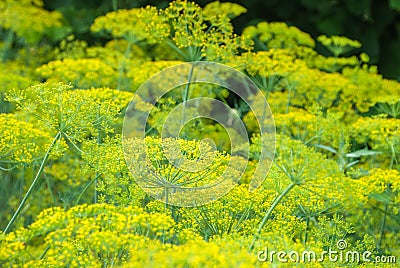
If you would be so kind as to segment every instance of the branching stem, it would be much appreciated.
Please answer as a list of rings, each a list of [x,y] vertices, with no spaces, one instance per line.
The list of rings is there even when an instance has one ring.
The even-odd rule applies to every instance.
[[[263,227],[264,227],[266,223],[270,217],[273,211],[280,202],[285,195],[297,184],[292,182],[292,183],[288,185],[280,195],[276,197],[276,198],[269,209],[266,213],[261,222],[258,228],[256,233],[253,238],[253,240],[249,248],[250,251],[253,250],[256,240],[258,239]]]
[[[4,233],[8,233],[16,220],[20,214],[26,202],[30,196],[33,192],[34,188],[37,184],[41,176],[44,169],[46,163],[54,146],[57,141],[61,136],[62,132],[58,132],[56,136],[54,138],[45,155],[42,161],[39,169],[31,185],[28,190],[17,209],[13,216],[4,230]]]

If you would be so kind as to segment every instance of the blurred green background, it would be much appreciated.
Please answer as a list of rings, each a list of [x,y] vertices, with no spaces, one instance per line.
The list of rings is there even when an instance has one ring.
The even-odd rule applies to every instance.
[[[360,50],[370,55],[372,64],[378,65],[379,70],[385,77],[400,80],[400,0],[254,0],[250,1],[240,0],[231,0],[234,2],[245,6],[249,11],[233,21],[236,30],[239,34],[245,26],[257,24],[260,20],[275,21],[283,21],[311,34],[314,38],[321,34],[330,35],[344,35],[352,39],[356,39],[362,42],[363,46]],[[62,12],[76,37],[92,43],[99,42],[89,33],[89,28],[95,17],[116,9],[125,8],[126,9],[151,5],[161,8],[168,6],[168,1],[153,1],[137,0],[133,1],[123,0],[90,0],[86,1],[76,0],[67,0],[57,1],[45,0],[45,8],[51,10],[57,9]],[[202,6],[213,1],[207,0],[200,0],[195,2]],[[327,54],[323,47],[316,47],[321,54]]]

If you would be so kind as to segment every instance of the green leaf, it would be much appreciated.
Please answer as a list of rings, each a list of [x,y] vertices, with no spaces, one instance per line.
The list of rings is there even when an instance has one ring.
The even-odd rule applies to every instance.
[[[346,169],[351,167],[358,163],[359,161],[360,160],[355,160],[357,161],[354,161],[346,165]]]
[[[362,150],[359,150],[346,154],[346,157],[353,158],[355,158],[365,156],[370,156],[374,155],[381,154],[381,152],[365,149],[360,149]]]
[[[316,147],[327,150],[335,154],[339,154],[337,152],[334,148],[324,145],[316,144],[317,145],[313,145]]]
[[[400,11],[400,0],[389,0],[389,4],[390,8],[394,9],[395,10]]]
[[[392,196],[389,194],[385,192],[383,193],[374,193],[370,194],[370,198],[374,199],[379,202],[386,203],[384,204],[388,204],[392,203]]]
[[[47,32],[47,36],[53,41],[59,41],[64,38],[68,35],[72,33],[73,29],[69,26],[61,26],[63,27],[58,27],[50,28]]]

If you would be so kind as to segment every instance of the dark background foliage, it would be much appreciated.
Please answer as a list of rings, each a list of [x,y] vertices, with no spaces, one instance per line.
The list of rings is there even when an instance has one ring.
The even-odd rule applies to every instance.
[[[311,34],[314,38],[321,34],[332,35],[342,35],[361,41],[363,46],[360,50],[370,55],[372,64],[378,65],[380,71],[385,77],[400,80],[400,0],[254,0],[250,1],[242,0],[231,0],[246,7],[248,12],[233,21],[236,30],[239,34],[245,26],[254,24],[261,20],[274,21],[283,21]],[[45,7],[51,10],[56,9],[61,11],[72,28],[73,32],[78,38],[86,40],[91,43],[98,42],[89,32],[89,28],[95,17],[119,8],[131,8],[152,5],[162,8],[168,6],[168,1],[142,0],[131,1],[127,0],[89,0],[85,1],[77,0],[67,0],[57,1],[45,0]],[[208,0],[193,1],[203,6],[212,1]],[[318,46],[318,51],[323,54],[328,53]]]

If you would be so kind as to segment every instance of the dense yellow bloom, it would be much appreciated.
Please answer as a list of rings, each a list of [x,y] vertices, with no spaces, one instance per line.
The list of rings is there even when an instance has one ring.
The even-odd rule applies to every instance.
[[[349,39],[349,38],[342,36],[332,36],[328,37],[324,35],[322,35],[318,37],[318,41],[320,42],[325,46],[329,46],[331,45],[338,46],[342,47],[349,46],[356,48],[357,48],[361,47],[361,43],[358,41]]]
[[[352,126],[350,135],[360,144],[368,144],[372,149],[382,153],[375,156],[374,159],[383,167],[387,167],[392,168],[395,164],[398,166],[399,157],[397,153],[400,149],[400,128],[399,119],[380,117],[371,118],[369,117],[361,117]],[[377,167],[374,164],[373,167]]]
[[[357,109],[361,112],[366,112],[378,102],[384,102],[393,103],[393,101],[397,102],[399,100],[400,92],[400,88],[399,83],[382,79],[382,76],[369,69],[363,68],[345,68],[343,71],[343,76],[347,78],[352,82],[352,86],[344,88],[343,91],[342,98],[344,102],[349,102],[354,103]]]
[[[254,26],[249,26],[244,30],[243,35],[248,36],[254,39],[258,39],[267,49],[276,48],[292,48],[298,46],[304,46],[313,47],[315,46],[315,42],[310,35],[304,32],[293,26],[289,26],[285,23],[281,22],[261,22]]]
[[[321,70],[329,72],[333,72],[341,70],[344,66],[356,66],[360,64],[360,60],[355,56],[347,57],[338,57],[340,58],[332,57],[325,57],[321,55],[316,55],[315,57],[311,57],[305,59],[308,65],[309,66],[313,68],[317,68]]]
[[[279,77],[289,77],[295,72],[300,70],[306,66],[304,62],[300,60],[296,60],[292,55],[288,54],[288,50],[278,49],[273,48],[267,51],[262,51],[252,54],[244,55],[241,59],[245,68],[246,72],[252,76],[256,76],[256,75],[264,77],[278,76]]]
[[[257,261],[255,257],[249,254],[245,249],[241,250],[233,250],[229,248],[216,245],[214,243],[198,242],[190,242],[190,243],[183,245],[169,247],[162,251],[151,249],[146,252],[146,248],[139,248],[139,250],[132,250],[132,254],[137,255],[131,259],[124,267],[134,267],[141,266],[152,267],[156,266],[167,267],[254,267]]]
[[[331,52],[331,56],[318,55],[313,38],[307,33],[281,22],[261,22],[244,30],[242,35],[236,35],[231,20],[247,11],[236,3],[213,2],[203,6],[184,0],[173,1],[164,9],[149,6],[127,10],[118,9],[96,18],[89,29],[101,39],[94,45],[70,35],[55,48],[52,43],[68,33],[68,27],[63,26],[61,12],[44,10],[43,0],[0,0],[0,23],[5,39],[0,41],[1,63],[0,86],[0,226],[6,226],[39,168],[38,179],[12,228],[7,228],[7,234],[0,231],[0,267],[11,267],[259,267],[284,265],[278,261],[262,263],[257,260],[258,250],[293,251],[337,249],[337,241],[346,240],[348,250],[369,251],[375,256],[381,254],[399,255],[400,233],[399,223],[400,187],[400,82],[382,78],[375,66],[369,64],[368,54],[350,54],[360,43],[342,36],[320,36],[317,40]],[[167,68],[184,62],[204,60],[227,64],[243,72],[259,87],[260,92],[245,91],[250,103],[246,103],[226,88],[208,83],[190,83],[186,90],[186,76],[176,87],[177,77],[183,78],[179,70],[157,81],[148,79]],[[201,109],[187,105],[182,116],[173,112],[182,102],[199,97],[214,98],[229,105],[234,112],[226,115],[230,121],[227,129],[208,118],[197,118],[202,112],[220,112],[212,105],[202,105]],[[123,115],[128,105],[150,115],[146,118],[145,137],[134,127],[142,118],[138,113],[122,136]],[[258,162],[267,135],[259,136],[260,126],[277,130],[276,148],[269,148],[267,158],[275,157],[273,163]],[[238,134],[232,114],[237,115],[245,124],[250,143],[231,144],[229,134]],[[270,165],[269,173],[258,188],[250,192],[255,171]],[[288,263],[287,267],[334,267],[341,264],[326,261],[319,263]],[[251,145],[249,159],[234,154],[247,146]],[[158,88],[172,89],[153,104]],[[240,85],[233,76],[222,74],[219,79],[227,79],[229,85]],[[51,148],[50,159],[43,158],[55,136],[59,139]],[[133,93],[148,80],[146,92],[140,95]],[[172,133],[179,133],[179,138],[158,138]],[[266,97],[272,113],[262,100]],[[214,140],[215,145],[205,142],[206,138]],[[253,114],[263,115],[258,122]],[[199,79],[196,70],[191,79]],[[182,126],[182,120],[194,118]]]
[[[6,160],[17,163],[31,163],[44,155],[48,146],[51,144],[51,138],[47,131],[39,129],[33,124],[18,119],[12,114],[0,114],[0,161],[6,161]]]
[[[178,61],[148,61],[136,66],[131,66],[127,74],[127,77],[131,79],[132,83],[132,88],[133,90],[137,90],[144,82],[154,75],[166,68],[183,63],[184,62]],[[167,79],[171,79],[171,81],[174,81],[174,77],[170,77],[172,78],[165,78]],[[167,85],[168,81],[162,81]],[[156,85],[159,86],[164,86],[165,88],[165,85]]]
[[[110,87],[115,88],[116,86],[117,72],[110,66],[98,59],[64,59],[50,62],[38,68],[37,69],[37,73],[51,83],[62,81],[60,82],[70,83],[76,87],[80,88],[103,87]]]
[[[28,77],[24,75],[24,70],[22,70],[15,66],[17,64],[11,63],[10,62],[6,64],[4,63],[0,63],[0,68],[3,72],[0,72],[0,94],[2,93],[6,93],[10,90],[15,89],[15,88],[22,89],[26,88],[30,86],[34,83],[31,78]]]
[[[315,69],[304,68],[294,74],[289,79],[291,84],[295,85],[293,90],[292,105],[299,106],[307,106],[307,103],[311,103],[319,105],[324,108],[329,108],[335,105],[337,98],[341,96],[341,91],[353,91],[357,90],[355,86],[350,83],[350,81],[338,73],[328,73]],[[342,103],[344,110],[348,110],[345,104]]]
[[[158,240],[165,241],[171,238],[174,232],[172,218],[160,213],[147,213],[138,207],[117,207],[110,205],[85,205],[74,207],[66,211],[57,207],[45,210],[37,216],[37,220],[26,229],[21,229],[6,236],[0,233],[0,243],[2,250],[0,254],[0,264],[19,265],[28,264],[36,266],[42,264],[59,265],[61,262],[72,267],[78,267],[83,265],[98,266],[102,263],[124,263],[131,255],[129,249],[142,244],[155,243],[151,240]],[[42,253],[45,246],[50,247],[42,260],[36,261],[35,256],[23,254],[25,250]]]
[[[154,7],[148,6],[145,8],[140,8],[128,10],[119,10],[114,12],[110,12],[103,16],[96,18],[91,28],[91,31],[96,32],[104,31],[110,33],[113,37],[125,39],[132,43],[146,42],[155,43],[166,36],[169,32],[168,26],[163,22],[161,17],[158,16],[158,10]]]
[[[40,125],[45,126],[53,131],[63,132],[74,139],[80,140],[89,135],[96,135],[100,131],[113,132],[113,125],[117,119],[117,116],[124,107],[128,104],[131,94],[126,92],[102,88],[86,90],[72,90],[72,86],[62,83],[53,84],[49,83],[44,83],[30,87],[25,90],[17,90],[13,91],[8,94],[8,99],[17,103],[19,109],[37,119]]]
[[[322,35],[318,37],[318,41],[323,45],[329,49],[336,58],[340,55],[345,53],[354,48],[358,48],[362,46],[360,42],[356,40],[352,40],[346,37],[342,36],[338,36],[334,35],[329,37]]]
[[[222,3],[218,1],[214,1],[206,5],[203,9],[205,15],[211,17],[226,16],[230,18],[231,19],[239,16],[242,14],[247,12],[246,8],[238,4],[234,3],[226,2]]]
[[[95,139],[83,143],[83,160],[87,163],[83,167],[83,172],[90,174],[91,171],[101,175],[97,182],[96,188],[99,193],[99,201],[102,202],[113,203],[121,205],[139,205],[143,202],[145,195],[144,191],[140,189],[131,176],[125,162],[124,153],[121,143],[121,136],[118,135],[114,138],[106,138],[100,146]]]
[[[382,193],[389,189],[393,190],[393,194],[397,195],[397,199],[399,198],[398,195],[400,194],[399,190],[400,182],[400,175],[399,171],[395,170],[387,170],[378,168],[370,171],[369,175],[361,177],[360,180],[366,189],[365,194],[369,195],[373,193]]]
[[[150,60],[150,57],[145,52],[139,45],[131,44],[127,40],[121,39],[113,39],[105,44],[104,46],[94,46],[87,48],[86,53],[87,57],[101,59],[103,62],[112,67],[116,70],[120,70],[125,64],[125,66],[127,72],[133,67],[140,65],[145,61]]]
[[[252,41],[243,36],[239,36],[233,33],[233,27],[230,20],[231,11],[237,14],[241,13],[241,8],[234,5],[230,6],[234,9],[228,11],[225,7],[217,15],[210,11],[210,6],[203,9],[195,3],[184,0],[171,2],[167,9],[159,11],[160,16],[166,24],[170,26],[169,35],[160,43],[161,47],[167,49],[174,54],[177,59],[181,59],[185,61],[195,61],[204,60],[222,62],[228,62],[234,55],[238,54],[240,49],[248,52],[252,47]]]
[[[224,237],[228,235],[240,234],[245,235],[253,232],[256,225],[258,217],[261,217],[262,213],[270,206],[275,193],[272,189],[268,189],[265,185],[262,189],[258,190],[253,194],[248,191],[248,184],[241,184],[235,188],[225,196],[218,200],[209,204],[203,206],[192,208],[182,208],[179,212],[183,221],[179,223],[185,226],[189,226],[194,229],[206,239],[217,237]]]
[[[193,204],[203,204],[215,199],[225,193],[236,184],[241,177],[246,165],[246,159],[235,156],[231,156],[224,152],[215,151],[210,145],[201,142],[197,140],[189,140],[169,138],[153,138],[149,136],[144,139],[129,139],[124,137],[123,144],[128,167],[137,183],[149,194],[155,198],[171,204],[179,204],[182,206],[193,206]],[[189,189],[193,187],[193,191]]]
[[[49,30],[62,27],[62,14],[57,11],[48,11],[43,8],[43,0],[37,0],[33,1],[29,0],[7,0],[0,3],[0,26],[6,29],[9,29],[17,34],[17,36],[24,38],[27,43],[36,43],[44,36],[49,34]],[[31,21],[32,18],[36,18],[35,23]]]

